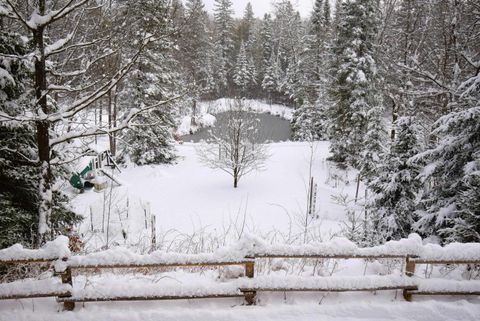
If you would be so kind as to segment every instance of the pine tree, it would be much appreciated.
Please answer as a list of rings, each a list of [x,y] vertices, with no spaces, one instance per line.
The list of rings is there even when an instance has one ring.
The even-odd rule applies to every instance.
[[[220,86],[220,95],[225,96],[229,87],[229,80],[234,59],[233,22],[233,17],[232,1],[228,0],[215,0],[215,7],[214,12],[216,36],[215,47],[217,58],[215,69],[216,69],[216,75]]]
[[[369,124],[369,119],[376,122],[381,115],[381,107],[380,96],[377,88],[378,82],[378,74],[375,57],[374,44],[377,27],[375,0],[345,1],[341,7],[344,15],[342,23],[338,26],[338,33],[334,49],[335,59],[332,70],[333,79],[329,87],[332,105],[329,111],[330,122],[329,127],[329,133],[331,137],[331,144],[332,160],[358,167],[363,150],[365,136],[369,130],[380,126]],[[371,132],[370,137],[378,136],[377,133]]]
[[[239,38],[240,42],[249,43],[250,37],[252,34],[255,21],[253,10],[252,6],[250,2],[248,2],[245,8],[244,14],[242,19],[239,25],[239,31],[238,29]]]
[[[422,178],[427,183],[428,189],[421,198],[420,208],[417,212],[419,219],[416,223],[417,230],[424,236],[436,235],[446,242],[456,241],[465,242],[476,242],[480,241],[478,197],[478,191],[480,172],[480,107],[477,100],[476,105],[463,111],[451,113],[440,118],[435,124],[433,134],[438,138],[438,142],[430,149],[413,157],[412,161],[423,165]]]
[[[418,176],[421,170],[420,166],[410,162],[410,158],[416,155],[422,151],[422,147],[419,136],[422,130],[413,117],[404,117],[397,120],[395,124],[398,135],[393,143],[388,154],[384,157],[381,167],[378,169],[376,178],[371,180],[368,186],[369,190],[373,192],[368,209],[372,212],[374,232],[377,243],[383,243],[387,240],[405,238],[413,231],[413,226],[416,219],[414,214],[417,206],[418,198],[422,185]]]
[[[293,114],[291,122],[292,136],[293,140],[304,141],[314,141],[318,140],[325,139],[324,134],[323,136],[324,131],[323,126],[324,121],[322,112],[317,106],[313,104],[306,100],[303,105],[295,110]]]
[[[236,85],[240,87],[243,97],[245,97],[247,89],[249,85],[255,82],[255,76],[253,62],[247,58],[247,55],[244,43],[242,42],[238,56],[233,77],[233,80]]]
[[[272,52],[271,56],[267,65],[266,69],[262,83],[262,87],[268,94],[268,98],[271,104],[279,86],[280,68],[278,61],[274,53]]]
[[[175,89],[180,83],[180,77],[175,68],[176,62],[173,58],[171,50],[174,40],[168,37],[151,42],[145,49],[138,61],[126,79],[120,97],[122,110],[134,108],[142,109],[175,95]],[[138,116],[132,124],[132,128],[124,133],[121,158],[126,159],[128,154],[131,161],[138,165],[165,163],[170,163],[175,159],[172,132],[175,125],[173,119],[175,112],[174,106],[163,107],[155,108],[142,115]],[[126,12],[128,19],[132,19],[137,24],[135,29],[138,34],[153,34],[156,29],[173,31],[172,17],[168,15],[169,9],[169,1],[141,0],[141,7],[139,4],[137,11],[130,9]]]
[[[271,14],[266,13],[263,20],[261,24],[259,42],[260,40],[262,51],[262,67],[260,71],[260,76],[262,80],[265,72],[269,65],[269,62],[272,56],[273,51],[272,26]]]

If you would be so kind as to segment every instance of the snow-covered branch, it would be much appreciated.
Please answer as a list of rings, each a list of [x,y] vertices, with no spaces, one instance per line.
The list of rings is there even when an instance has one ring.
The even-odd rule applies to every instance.
[[[139,109],[131,109],[130,111],[118,125],[112,128],[102,128],[98,126],[87,128],[83,130],[73,131],[69,132],[64,135],[51,139],[50,143],[51,147],[74,139],[93,136],[98,135],[110,135],[123,130],[129,127],[134,119],[141,114],[148,111],[163,105],[166,105],[182,97],[180,96],[176,96],[170,99]]]
[[[142,41],[142,44],[135,54],[126,64],[122,66],[112,78],[92,93],[70,104],[65,108],[56,113],[48,115],[47,119],[52,122],[55,122],[63,119],[72,117],[89,106],[96,101],[107,94],[113,88],[117,85],[130,70],[137,61],[145,46],[150,42],[151,36]]]

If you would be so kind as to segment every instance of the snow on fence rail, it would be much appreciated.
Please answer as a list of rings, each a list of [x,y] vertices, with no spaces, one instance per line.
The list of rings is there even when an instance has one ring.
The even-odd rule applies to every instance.
[[[246,237],[230,247],[220,249],[213,253],[190,254],[170,253],[158,251],[145,255],[140,255],[126,249],[120,248],[79,256],[72,256],[68,248],[68,238],[63,236],[46,244],[44,248],[37,250],[28,250],[16,245],[0,251],[0,263],[27,263],[56,261],[55,270],[61,274],[62,284],[49,281],[18,281],[11,284],[0,284],[0,299],[35,297],[44,296],[57,296],[57,302],[63,302],[65,310],[72,310],[77,302],[152,300],[192,299],[230,297],[244,297],[247,304],[254,304],[257,291],[321,291],[325,292],[403,290],[404,298],[409,302],[414,294],[425,295],[443,294],[480,295],[480,281],[424,280],[414,277],[389,275],[385,276],[331,277],[285,277],[261,276],[254,277],[255,259],[269,258],[364,259],[397,258],[404,259],[406,264],[406,276],[414,276],[415,264],[480,264],[480,243],[459,244],[455,243],[443,247],[436,245],[423,245],[420,236],[413,234],[406,239],[391,241],[379,246],[367,248],[361,248],[346,239],[337,238],[328,242],[309,244],[299,246],[276,244],[269,244],[257,237]],[[240,265],[245,267],[245,278],[198,288],[179,287],[167,289],[155,285],[138,287],[110,285],[92,289],[74,289],[71,270],[77,270],[111,268],[130,268],[227,266],[225,265]]]
[[[244,264],[254,261],[237,254],[224,251],[219,251],[215,253],[187,254],[158,251],[145,255],[141,255],[124,248],[118,248],[82,256],[73,256],[64,264],[71,268],[116,268],[147,267],[204,266],[237,265],[246,265]]]
[[[26,249],[20,244],[16,244],[8,248],[2,249],[0,251],[0,264],[28,263],[41,262],[49,262],[60,259],[65,259],[70,257],[71,253],[69,249],[69,239],[65,236],[58,236],[55,240],[48,242],[40,249]]]
[[[58,278],[47,278],[49,279],[37,280],[22,280],[0,284],[0,299],[7,299],[30,298],[63,296],[67,296],[71,294],[72,288],[70,284],[62,284]]]
[[[419,256],[422,252],[422,240],[418,235],[414,234],[407,239],[403,239],[398,241],[389,241],[383,245],[366,248],[360,248],[354,243],[344,238],[336,238],[327,242],[298,245],[266,244],[265,242],[256,240],[251,250],[251,256],[258,258],[339,258],[404,258],[408,256]]]

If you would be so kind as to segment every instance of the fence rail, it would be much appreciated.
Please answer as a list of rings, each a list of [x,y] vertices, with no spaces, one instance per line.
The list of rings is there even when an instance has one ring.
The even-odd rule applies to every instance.
[[[389,255],[389,247],[370,248],[346,250],[342,247],[336,252],[334,246],[330,245],[324,253],[311,246],[297,253],[298,247],[286,247],[283,252],[278,247],[270,251],[264,249],[252,254],[247,252],[241,257],[237,258],[216,256],[212,254],[198,255],[170,254],[164,261],[161,255],[151,256],[132,256],[131,262],[127,259],[118,261],[107,255],[99,260],[97,256],[85,257],[65,255],[65,249],[60,250],[61,255],[48,255],[44,258],[39,257],[42,252],[37,253],[32,250],[21,250],[19,255],[15,256],[15,252],[10,249],[0,250],[0,264],[13,264],[60,263],[55,265],[61,277],[61,281],[64,288],[58,290],[52,289],[46,289],[35,293],[8,291],[2,291],[2,287],[8,287],[8,284],[0,284],[0,299],[15,299],[39,297],[57,297],[57,301],[64,304],[64,310],[74,310],[76,302],[134,301],[230,298],[243,297],[247,305],[255,304],[257,292],[345,292],[401,290],[406,301],[411,301],[413,295],[480,295],[480,287],[475,284],[467,290],[444,289],[442,290],[422,289],[421,282],[414,278],[416,265],[425,264],[471,264],[480,265],[480,253],[469,258],[456,256],[448,257],[439,257],[424,255],[415,250],[408,253],[402,247],[398,252],[392,251]],[[221,267],[224,266],[244,266],[247,284],[238,283],[233,291],[215,293],[214,289],[210,293],[190,294],[163,294],[155,293],[147,295],[116,295],[108,296],[76,295],[73,290],[73,271],[80,274],[92,269],[130,269],[145,268],[149,269],[164,268]],[[404,261],[406,279],[389,283],[388,278],[384,278],[381,283],[373,283],[369,285],[362,285],[361,281],[369,276],[360,276],[355,279],[360,281],[355,288],[335,283],[317,283],[318,280],[330,282],[329,277],[317,278],[312,277],[312,283],[305,286],[300,286],[294,282],[290,285],[284,282],[279,286],[270,286],[260,282],[263,277],[255,278],[255,264],[257,260],[274,258],[289,259],[362,259],[366,260],[389,259],[399,259]],[[9,254],[2,257],[2,252]],[[137,262],[135,258],[140,258]],[[178,255],[179,259],[175,260]]]

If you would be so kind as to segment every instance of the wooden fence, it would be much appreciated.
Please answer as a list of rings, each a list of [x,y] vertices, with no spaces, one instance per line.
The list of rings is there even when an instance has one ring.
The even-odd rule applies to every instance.
[[[463,260],[445,259],[432,259],[406,254],[390,254],[386,253],[372,254],[316,253],[296,254],[289,252],[274,251],[274,253],[264,252],[251,255],[238,260],[228,259],[209,260],[193,262],[178,261],[138,263],[134,262],[122,263],[111,262],[95,263],[82,263],[82,260],[75,260],[75,255],[71,258],[61,257],[50,257],[43,259],[0,260],[0,264],[46,264],[64,266],[58,271],[61,278],[60,283],[32,292],[13,289],[7,293],[0,291],[0,299],[15,299],[41,297],[57,297],[57,301],[63,303],[65,310],[74,310],[76,302],[123,301],[193,299],[243,297],[246,305],[255,304],[257,292],[341,292],[401,290],[406,301],[411,301],[413,295],[480,295],[480,288],[467,291],[459,290],[437,291],[422,290],[413,278],[416,266],[420,264],[465,264],[480,265],[480,259]],[[230,292],[210,293],[182,295],[131,295],[125,294],[121,295],[97,297],[91,296],[72,297],[73,289],[73,277],[92,269],[100,270],[105,269],[136,269],[141,268],[156,269],[177,267],[181,268],[202,267],[220,267],[223,266],[243,266],[247,282]],[[342,277],[311,277],[313,283],[300,286],[295,278],[290,282],[287,275],[280,286],[266,282],[264,277],[260,276],[255,277],[255,264],[258,260],[275,258],[292,259],[363,259],[368,260],[391,259],[404,261],[406,277],[395,279],[388,276],[374,276],[379,282],[366,282],[364,286],[361,280],[367,280],[370,276],[351,277],[358,286],[350,287],[335,283],[335,280],[342,280]],[[7,284],[0,284],[0,288],[4,286],[10,286]],[[27,281],[25,288],[29,286]]]

